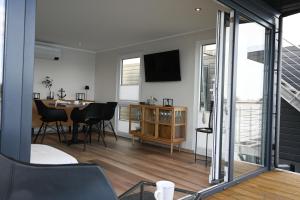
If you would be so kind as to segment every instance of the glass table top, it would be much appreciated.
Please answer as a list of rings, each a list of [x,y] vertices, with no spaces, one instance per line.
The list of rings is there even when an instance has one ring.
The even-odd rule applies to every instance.
[[[127,191],[121,195],[119,196],[119,200],[155,200],[154,193],[156,190],[156,184],[154,183],[145,181],[141,181],[135,185]],[[175,188],[174,195],[174,200],[180,199],[187,200],[196,200],[197,198],[198,193],[196,192],[186,190],[178,188]]]

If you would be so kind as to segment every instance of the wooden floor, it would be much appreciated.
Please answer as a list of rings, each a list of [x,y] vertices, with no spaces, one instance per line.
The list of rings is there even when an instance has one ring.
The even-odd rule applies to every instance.
[[[118,195],[119,195],[141,180],[155,181],[165,179],[175,182],[177,187],[194,191],[198,191],[209,186],[208,179],[209,167],[205,167],[203,163],[194,163],[192,154],[181,152],[175,152],[171,158],[168,149],[158,147],[148,144],[141,144],[137,143],[133,146],[129,140],[121,138],[116,142],[113,137],[107,135],[106,139],[108,146],[106,149],[101,143],[98,143],[94,138],[92,144],[87,146],[87,151],[82,151],[83,145],[76,145],[68,146],[58,143],[57,135],[46,136],[44,144],[48,144],[64,151],[76,157],[80,162],[91,163],[95,163],[101,166],[105,171]],[[300,175],[281,171],[271,171],[263,174],[259,176],[241,183],[224,191],[207,198],[206,200],[300,200]]]
[[[206,200],[300,200],[300,175],[288,172],[273,170],[275,171],[264,173],[256,177],[241,183],[222,192],[216,194],[210,197],[206,198]]]
[[[239,177],[243,175],[248,174],[255,171],[256,170],[260,168],[260,166],[258,165],[243,161],[234,161],[234,170],[233,168],[234,177]]]
[[[121,138],[117,141],[115,141],[114,137],[107,135],[105,139],[107,143],[108,147],[106,148],[94,138],[91,145],[87,145],[87,150],[83,153],[83,144],[67,146],[64,144],[59,144],[57,135],[46,135],[44,143],[60,149],[72,155],[81,162],[88,163],[94,163],[99,165],[104,169],[114,188],[118,195],[124,192],[139,181],[144,180],[156,182],[156,181],[166,179],[175,182],[176,186],[177,187],[193,191],[198,191],[209,186],[208,181],[209,167],[206,167],[204,163],[199,163],[195,164],[193,154],[189,153],[175,151],[172,158],[169,153],[169,149],[155,146],[148,144],[141,144],[137,143],[133,145],[130,140]]]

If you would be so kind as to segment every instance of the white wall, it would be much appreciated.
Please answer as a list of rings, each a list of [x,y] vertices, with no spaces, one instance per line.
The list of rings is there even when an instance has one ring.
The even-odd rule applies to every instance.
[[[162,98],[173,98],[175,105],[186,106],[188,109],[188,115],[187,136],[186,141],[183,145],[184,148],[193,149],[195,133],[195,115],[197,104],[195,96],[195,83],[197,82],[195,74],[197,71],[195,66],[196,60],[196,46],[197,41],[202,41],[215,40],[215,29],[190,34],[147,43],[125,48],[99,53],[97,53],[96,60],[95,87],[95,100],[102,102],[116,100],[117,81],[119,77],[117,75],[121,57],[128,55],[141,55],[177,49],[180,49],[181,74],[182,81],[179,82],[149,83],[144,82],[144,73],[143,68],[141,74],[142,78],[141,93],[141,101],[145,101],[149,96],[153,96],[157,98],[162,105]],[[205,137],[200,136],[201,143],[200,146],[204,146],[204,141]]]
[[[88,92],[88,100],[94,100],[95,72],[95,60],[96,56],[95,53],[74,49],[62,47],[62,55],[60,60],[58,61],[42,59],[35,59],[34,72],[34,83],[33,92],[38,92],[41,94],[41,98],[45,99],[48,94],[48,90],[42,85],[42,81],[46,76],[50,76],[54,82],[53,86],[51,90],[55,92],[55,97],[57,100],[57,94],[59,89],[62,88],[66,91],[66,95],[65,99],[69,99],[72,100],[76,98],[76,93],[85,92],[84,87],[85,85],[89,85],[90,89]]]

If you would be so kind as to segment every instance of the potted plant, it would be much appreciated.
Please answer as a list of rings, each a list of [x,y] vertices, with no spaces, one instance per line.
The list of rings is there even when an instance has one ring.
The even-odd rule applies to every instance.
[[[53,79],[52,79],[48,76],[46,76],[42,82],[42,85],[44,85],[44,87],[49,89],[49,96],[48,94],[47,99],[52,99],[54,98],[54,94],[55,93],[51,92],[51,88],[53,85]]]

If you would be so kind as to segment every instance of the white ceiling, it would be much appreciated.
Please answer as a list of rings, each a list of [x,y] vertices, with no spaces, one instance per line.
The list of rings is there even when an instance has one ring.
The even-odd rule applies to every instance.
[[[216,19],[216,13],[219,6],[212,0],[37,0],[36,33],[36,40],[40,41],[53,43],[66,46],[85,49],[95,51],[101,51],[144,42],[178,34],[189,32],[201,29],[206,29],[215,27]],[[201,6],[202,10],[199,14],[194,9]]]

